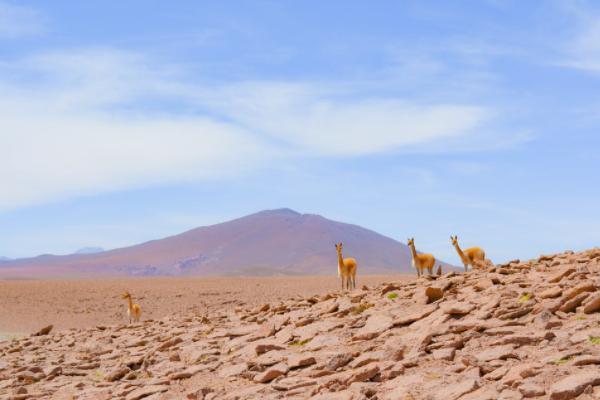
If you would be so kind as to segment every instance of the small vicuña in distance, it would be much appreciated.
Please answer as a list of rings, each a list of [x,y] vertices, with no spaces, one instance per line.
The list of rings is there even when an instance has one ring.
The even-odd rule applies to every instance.
[[[472,269],[475,268],[483,268],[485,264],[485,252],[482,248],[478,247],[474,247],[468,248],[463,251],[460,247],[458,243],[458,238],[456,235],[450,237],[451,241],[457,252],[464,266],[465,273],[468,271],[468,266],[470,265]]]
[[[335,244],[338,256],[338,275],[341,279],[342,283],[342,290],[344,290],[344,281],[346,284],[346,289],[354,289],[356,286],[355,277],[356,279],[357,261],[353,258],[343,258],[342,254],[342,250],[343,246],[341,242],[339,244]]]
[[[133,319],[134,322],[139,322],[141,317],[141,306],[138,304],[133,302],[131,294],[127,291],[122,295],[122,298],[128,301],[127,308],[127,313],[129,321],[129,324],[131,324]]]
[[[416,250],[414,242],[414,238],[410,238],[407,240],[407,244],[410,248],[412,256],[412,265],[417,271],[418,278],[423,274],[424,274],[424,270],[427,269],[430,276],[433,274],[433,269],[435,262],[435,257],[431,254],[418,254]]]

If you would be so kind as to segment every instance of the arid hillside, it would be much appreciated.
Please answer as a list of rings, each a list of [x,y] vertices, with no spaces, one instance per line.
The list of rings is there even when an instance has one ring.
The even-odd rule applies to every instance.
[[[178,235],[125,248],[90,254],[76,254],[65,256],[46,255],[34,258],[0,262],[0,278],[11,278],[133,276],[216,276],[239,275],[243,276],[304,275],[330,274],[337,264],[337,255],[333,243],[343,241],[345,255],[358,258],[360,274],[412,273],[410,250],[406,245],[367,229],[358,226],[332,221],[318,215],[298,213],[288,209],[280,209],[261,212],[221,224],[198,228]]]
[[[569,252],[524,262],[516,261],[463,274],[452,272],[439,276],[365,286],[349,293],[335,291],[322,295],[294,298],[252,306],[240,304],[233,309],[195,310],[133,325],[103,325],[88,329],[74,329],[55,333],[46,329],[28,338],[0,341],[0,396],[16,399],[37,398],[78,399],[213,399],[478,400],[514,399],[591,400],[600,398],[600,248],[578,253]]]

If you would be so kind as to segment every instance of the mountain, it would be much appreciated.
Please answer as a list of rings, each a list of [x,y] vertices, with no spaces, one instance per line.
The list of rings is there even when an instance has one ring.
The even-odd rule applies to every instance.
[[[29,277],[70,276],[93,277],[97,276],[206,275],[308,275],[337,273],[337,256],[333,243],[341,241],[344,245],[344,256],[357,258],[359,274],[414,273],[409,249],[406,245],[362,227],[330,220],[318,215],[299,213],[289,209],[264,211],[224,223],[194,229],[181,234],[128,247],[92,254],[78,254],[63,256],[46,255],[28,259],[15,260],[1,264],[0,277],[25,276]]]
[[[0,262],[12,260],[10,258],[2,256],[0,256]]]
[[[74,254],[93,254],[102,252],[106,251],[103,248],[99,247],[83,247],[75,252]]]

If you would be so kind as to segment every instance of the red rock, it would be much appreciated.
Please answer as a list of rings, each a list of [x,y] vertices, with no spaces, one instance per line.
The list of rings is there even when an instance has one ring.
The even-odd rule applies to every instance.
[[[441,288],[433,286],[430,286],[425,289],[425,295],[427,298],[427,303],[432,303],[442,298],[444,294],[444,292]]]
[[[124,376],[130,372],[130,369],[125,366],[123,366],[115,369],[107,374],[105,378],[106,381],[111,382],[119,380],[124,377]]]
[[[592,292],[596,290],[596,285],[592,282],[584,282],[569,290],[564,294],[563,299],[566,300],[572,299],[584,292]]]
[[[126,395],[125,400],[138,400],[151,395],[167,391],[169,387],[162,385],[146,385],[146,386],[136,389]]]
[[[367,340],[372,339],[378,336],[382,333],[393,327],[394,323],[391,317],[383,315],[372,315],[367,321],[366,325],[357,332],[353,337],[354,340]]]
[[[559,309],[559,311],[567,313],[568,312],[573,312],[588,296],[589,298],[589,293],[584,292],[577,295],[564,303]]]
[[[443,349],[434,350],[432,353],[433,358],[437,360],[441,360],[452,361],[454,358],[455,353],[455,349],[453,348],[441,348]]]
[[[533,397],[543,396],[545,394],[545,390],[542,386],[532,383],[525,383],[519,386],[519,391],[523,396],[524,397],[528,398]]]
[[[379,371],[379,367],[376,365],[366,365],[366,366],[350,371],[350,378],[344,383],[349,384],[355,382],[363,382],[368,380],[375,376]]]
[[[567,400],[572,399],[581,394],[589,386],[595,386],[600,384],[600,374],[596,368],[592,370],[588,370],[572,374],[552,385],[550,389],[550,400]]]
[[[562,289],[558,287],[554,287],[543,291],[537,296],[542,299],[559,297],[562,293]]]
[[[316,358],[310,355],[298,354],[290,355],[287,360],[287,364],[290,369],[306,367],[312,365],[316,363]]]
[[[240,375],[247,370],[247,365],[244,363],[240,364],[237,364],[219,368],[217,372],[218,376],[222,377],[223,378],[231,377]]]
[[[274,342],[264,342],[255,345],[254,350],[257,355],[260,355],[265,353],[269,351],[278,350],[283,350],[286,348],[284,347],[279,345]]]
[[[269,382],[278,377],[284,375],[288,372],[289,368],[286,364],[281,363],[274,366],[270,367],[265,371],[259,374],[254,377],[254,381],[260,383],[265,383]]]
[[[399,317],[396,317],[393,322],[393,326],[400,326],[409,325],[412,323],[422,319],[428,316],[432,313],[437,310],[439,304],[432,304],[422,308],[422,309],[414,313],[408,315],[408,316],[404,315]]]
[[[53,325],[49,325],[42,328],[32,335],[35,336],[41,336],[48,335],[51,331],[53,329]]]
[[[589,314],[600,311],[600,293],[598,293],[594,295],[585,303],[583,311],[584,313]]]
[[[453,315],[466,315],[474,309],[474,305],[469,303],[463,302],[445,302],[440,307],[446,314]]]
[[[476,359],[480,361],[485,362],[494,360],[511,358],[515,358],[516,356],[513,350],[513,345],[506,345],[502,346],[492,347],[487,349],[475,355]]]
[[[437,400],[455,400],[466,394],[470,393],[479,388],[479,385],[476,379],[468,379],[463,381],[455,384],[444,385],[433,394],[432,399]]]

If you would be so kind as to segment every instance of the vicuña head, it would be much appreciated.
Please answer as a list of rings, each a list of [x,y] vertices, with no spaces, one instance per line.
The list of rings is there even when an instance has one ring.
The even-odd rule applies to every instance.
[[[343,258],[342,253],[343,245],[340,241],[340,243],[335,244],[338,257],[338,275],[341,279],[342,286],[342,290],[344,290],[344,283],[346,283],[346,289],[356,288],[355,280],[356,276],[357,264],[356,260],[353,258]]]
[[[131,294],[127,291],[125,291],[122,295],[122,299],[124,299],[128,300],[127,307],[127,313],[129,320],[130,325],[133,319],[134,322],[139,322],[141,315],[141,306],[138,304],[134,304],[132,298]]]
[[[473,268],[482,268],[485,264],[485,252],[482,248],[478,247],[473,247],[463,250],[459,247],[458,238],[456,235],[450,237],[452,245],[454,246],[464,266],[465,272],[467,272],[469,264]]]
[[[433,269],[435,262],[435,257],[431,254],[418,254],[414,242],[414,238],[408,238],[407,243],[411,251],[412,257],[412,263],[413,267],[417,270],[418,277],[424,274],[424,270],[427,269],[430,276],[433,274]]]

